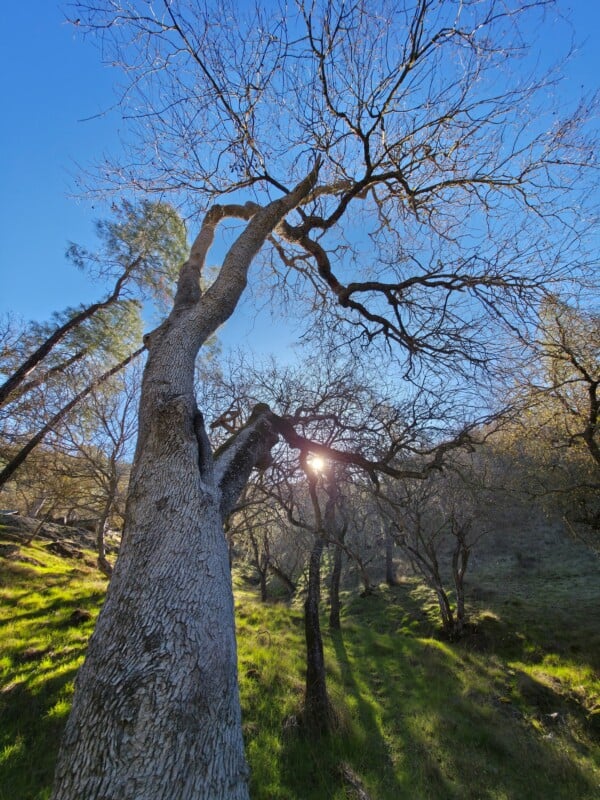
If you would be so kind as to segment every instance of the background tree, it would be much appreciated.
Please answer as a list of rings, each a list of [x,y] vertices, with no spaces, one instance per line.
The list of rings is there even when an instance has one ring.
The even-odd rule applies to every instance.
[[[391,492],[381,492],[381,508],[396,543],[405,553],[415,571],[435,593],[445,634],[453,638],[462,636],[466,621],[465,598],[465,578],[472,552],[477,543],[489,530],[489,521],[486,511],[486,490],[480,479],[476,479],[471,469],[468,479],[463,456],[462,474],[450,471],[440,475],[432,475],[420,482],[407,481],[393,487]],[[454,602],[448,587],[452,588]]]
[[[260,595],[263,602],[269,600],[271,579],[275,577],[279,587],[275,596],[281,597],[281,586],[289,599],[296,593],[298,580],[303,571],[306,560],[306,539],[297,531],[291,531],[289,522],[280,503],[275,500],[267,477],[265,481],[265,473],[261,473],[246,488],[236,508],[227,523],[226,532],[233,551],[244,564],[250,566],[254,571],[260,587]]]
[[[65,420],[55,445],[59,452],[70,454],[72,467],[77,464],[79,480],[83,475],[92,486],[85,494],[85,517],[94,521],[98,556],[98,566],[109,577],[112,573],[112,567],[106,556],[105,535],[110,524],[117,521],[120,530],[124,517],[124,498],[127,488],[129,468],[128,457],[133,446],[132,441],[137,431],[137,409],[141,371],[136,363],[91,393],[75,418]]]
[[[593,311],[551,296],[543,303],[537,333],[519,370],[511,370],[512,384],[509,389],[514,399],[515,412],[511,423],[501,426],[496,436],[497,447],[506,449],[516,461],[519,478],[513,481],[513,490],[524,492],[536,502],[541,503],[548,513],[561,515],[568,530],[596,550],[600,549],[600,506],[598,501],[600,488],[600,394],[600,316]]]
[[[548,3],[463,2],[371,3],[298,3],[294,14],[259,8],[243,13],[236,4],[99,0],[75,4],[79,29],[98,33],[105,57],[120,67],[126,84],[121,98],[130,123],[128,163],[104,169],[116,183],[150,192],[170,193],[198,218],[199,233],[180,272],[173,307],[164,321],[146,337],[148,355],[140,402],[139,435],[130,486],[123,543],[104,606],[82,667],[57,769],[54,798],[172,797],[174,785],[182,798],[247,798],[237,685],[235,641],[228,552],[222,529],[255,464],[263,462],[280,434],[293,447],[365,468],[399,474],[393,463],[399,449],[365,455],[311,443],[265,405],[257,405],[247,422],[215,451],[194,396],[194,368],[199,349],[234,312],[250,278],[250,267],[264,248],[272,287],[284,286],[313,332],[315,319],[326,321],[331,343],[360,356],[360,345],[369,344],[369,359],[379,357],[387,375],[425,385],[434,377],[465,407],[470,386],[493,364],[508,332],[525,325],[542,293],[560,279],[581,243],[589,154],[597,151],[580,135],[585,106],[554,118],[544,80],[518,79],[529,66],[518,19],[536,27]],[[229,219],[233,224],[223,244],[218,275],[205,290],[200,283],[217,233]],[[438,447],[430,469],[438,465],[445,449]],[[442,420],[439,442],[449,435]]]
[[[137,206],[125,200],[120,206],[113,204],[113,219],[97,221],[95,230],[102,245],[101,253],[92,252],[72,243],[66,253],[75,265],[96,277],[114,282],[112,288],[105,299],[82,308],[65,310],[48,325],[30,324],[28,332],[21,334],[19,346],[3,347],[0,371],[6,376],[0,390],[0,406],[18,391],[21,395],[44,382],[47,374],[55,374],[81,358],[89,351],[105,345],[101,339],[108,337],[114,341],[116,330],[136,327],[132,320],[117,319],[124,312],[115,307],[131,301],[132,289],[143,297],[151,296],[164,302],[172,290],[179,266],[186,254],[186,232],[182,221],[168,204],[143,200]]]
[[[60,425],[73,409],[109,378],[141,354],[141,332],[140,301],[151,297],[163,303],[171,290],[176,271],[186,247],[185,227],[176,212],[166,203],[143,201],[136,205],[126,202],[113,207],[113,218],[96,223],[102,248],[97,254],[72,244],[68,253],[76,265],[114,285],[106,299],[79,309],[67,309],[48,324],[29,323],[17,341],[7,333],[0,355],[0,371],[6,378],[0,390],[0,424],[5,463],[0,473],[0,486],[5,485],[33,450]]]

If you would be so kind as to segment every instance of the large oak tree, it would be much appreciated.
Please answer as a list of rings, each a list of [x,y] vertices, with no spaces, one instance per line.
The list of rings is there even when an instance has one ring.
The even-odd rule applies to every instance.
[[[491,367],[509,331],[525,333],[529,313],[545,289],[567,276],[585,224],[585,169],[591,152],[579,129],[585,106],[557,117],[548,106],[553,80],[533,76],[536,61],[523,43],[552,3],[509,0],[299,1],[287,8],[268,2],[246,12],[233,2],[178,0],[99,0],[75,3],[73,20],[99,38],[104,59],[122,69],[122,109],[129,125],[126,157],[103,168],[104,180],[146,192],[170,193],[196,221],[199,231],[181,271],[172,312],[146,339],[148,352],[122,548],[78,685],[57,768],[54,799],[246,798],[248,794],[236,676],[236,652],[229,561],[222,525],[258,460],[262,462],[280,434],[302,450],[314,448],[264,404],[215,452],[194,395],[194,367],[200,347],[235,311],[249,281],[265,280],[319,331],[321,339],[385,360],[387,374],[423,384],[433,375],[449,394]],[[368,457],[346,451],[327,454],[370,470],[394,471],[394,450]],[[202,274],[218,258],[217,278],[205,288]],[[430,455],[437,465],[444,449]]]

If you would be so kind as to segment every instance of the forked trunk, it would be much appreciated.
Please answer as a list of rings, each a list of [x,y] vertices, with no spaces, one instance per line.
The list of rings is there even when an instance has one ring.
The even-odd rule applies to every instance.
[[[78,674],[76,697],[66,731],[56,774],[54,800],[126,800],[207,800],[248,798],[238,695],[232,595],[228,551],[221,520],[221,496],[208,471],[203,476],[199,467],[202,457],[194,423],[197,413],[181,341],[163,342],[156,352],[151,352],[146,370],[140,419],[140,437],[133,471],[121,552],[85,663]]]
[[[291,192],[263,207],[252,204],[211,207],[180,274],[172,313],[146,340],[149,353],[141,393],[138,442],[131,477],[121,549],[104,605],[77,680],[76,692],[57,766],[53,800],[246,800],[248,795],[238,692],[234,614],[228,549],[222,522],[234,507],[254,465],[264,460],[276,440],[267,406],[256,407],[249,421],[213,454],[194,395],[194,368],[198,351],[207,338],[233,313],[246,284],[248,268],[268,235],[313,187],[319,165]],[[218,224],[227,215],[250,221],[225,255],[219,275],[203,295],[200,285],[201,273]]]

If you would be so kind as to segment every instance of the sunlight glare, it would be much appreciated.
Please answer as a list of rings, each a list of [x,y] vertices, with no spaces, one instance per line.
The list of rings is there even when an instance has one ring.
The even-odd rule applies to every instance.
[[[324,472],[326,467],[326,463],[325,459],[316,455],[312,455],[308,461],[309,466],[316,472],[320,473]]]

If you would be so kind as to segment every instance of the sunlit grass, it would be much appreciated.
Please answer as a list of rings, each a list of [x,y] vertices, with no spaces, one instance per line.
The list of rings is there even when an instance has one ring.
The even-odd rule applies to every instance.
[[[475,624],[462,643],[447,642],[438,635],[435,603],[428,590],[411,579],[392,589],[381,587],[373,597],[345,596],[341,632],[330,634],[323,623],[330,696],[338,719],[333,735],[317,741],[304,733],[300,724],[304,683],[303,621],[300,605],[260,604],[253,589],[235,575],[240,681],[246,749],[251,771],[252,800],[347,800],[358,796],[346,778],[351,771],[372,800],[596,800],[600,783],[597,665],[600,661],[600,637],[594,633],[589,611],[600,595],[597,569],[571,561],[566,563],[575,588],[550,594],[562,562],[550,562],[520,582],[510,573],[480,572],[479,582],[494,589],[493,602],[469,603]],[[23,551],[39,565],[13,560],[0,562],[0,800],[47,800],[56,751],[72,698],[74,676],[84,654],[93,619],[77,627],[68,622],[76,607],[98,613],[106,583],[94,568],[53,556],[37,545]]]
[[[95,618],[107,584],[91,566],[77,565],[52,554],[38,542],[20,549],[21,559],[1,560],[0,570],[0,800],[41,800],[48,797],[60,735],[70,708],[76,671],[82,661],[89,636],[93,627],[93,619],[80,626],[70,624],[70,616],[76,608],[87,609]]]

